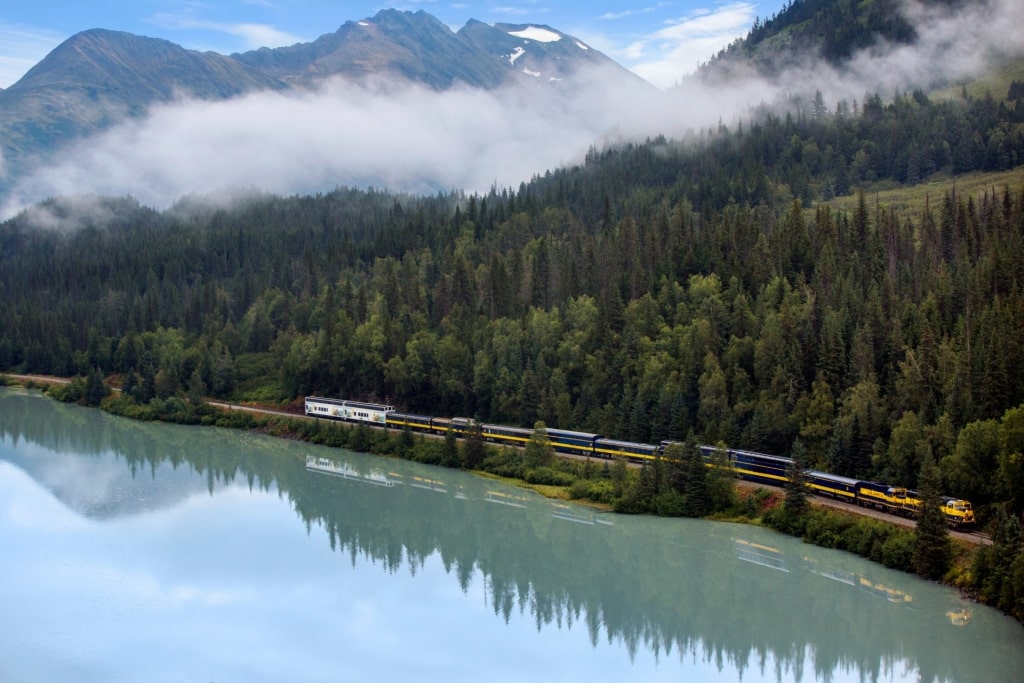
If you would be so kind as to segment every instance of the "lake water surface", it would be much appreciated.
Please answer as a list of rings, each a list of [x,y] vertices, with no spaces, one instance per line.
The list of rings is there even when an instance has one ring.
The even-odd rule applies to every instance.
[[[463,473],[224,430],[138,423],[55,402],[24,391],[0,389],[0,680],[5,681],[587,681],[1024,681],[1024,627],[992,610],[971,604],[947,589],[845,554],[820,549],[750,526],[599,514]]]

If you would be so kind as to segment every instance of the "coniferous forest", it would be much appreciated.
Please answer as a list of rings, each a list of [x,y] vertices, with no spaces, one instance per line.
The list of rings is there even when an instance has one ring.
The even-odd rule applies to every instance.
[[[695,132],[684,140],[659,139],[590,151],[582,165],[545,173],[516,188],[425,197],[343,188],[318,196],[253,196],[224,208],[195,196],[159,212],[128,198],[53,199],[0,225],[0,370],[61,375],[118,375],[141,401],[201,391],[212,396],[284,404],[314,394],[391,403],[401,409],[526,426],[537,422],[644,442],[685,438],[786,455],[798,439],[809,467],[917,488],[923,463],[937,462],[941,491],[972,501],[982,522],[999,519],[1009,548],[1019,549],[1024,486],[1024,188],[1003,186],[968,195],[951,185],[908,216],[875,201],[862,187],[910,185],[935,175],[1012,169],[1024,164],[1021,106],[1012,86],[1009,99],[973,98],[933,101],[920,92],[853,102],[794,102],[788,114],[764,111],[742,125]],[[832,209],[828,200],[852,193],[853,210]]]

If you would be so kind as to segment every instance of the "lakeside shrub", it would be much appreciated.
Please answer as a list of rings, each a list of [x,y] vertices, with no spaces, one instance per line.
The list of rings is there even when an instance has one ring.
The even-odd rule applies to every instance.
[[[763,520],[765,525],[783,533],[800,536],[804,541],[825,548],[848,551],[890,568],[911,572],[914,543],[914,530],[897,526],[883,521],[815,506],[804,516],[802,525],[796,525],[780,506],[765,513]],[[799,527],[800,533],[794,533]]]
[[[900,530],[890,535],[882,545],[880,558],[876,560],[873,556],[869,559],[881,562],[884,566],[905,571],[912,571],[915,542],[915,537],[913,533],[904,530]]]
[[[578,479],[568,487],[568,494],[571,500],[589,500],[596,503],[610,505],[614,502],[615,496],[613,483],[608,479],[592,480],[594,479]]]
[[[82,402],[84,398],[86,389],[86,383],[84,377],[73,377],[70,382],[66,384],[57,384],[45,386],[44,389],[47,395],[59,401],[67,403],[75,403]]]
[[[570,473],[559,470],[553,467],[539,467],[525,471],[524,479],[527,483],[534,484],[567,487],[572,485],[576,482],[577,477]]]
[[[652,501],[651,510],[655,515],[669,517],[693,516],[691,508],[688,504],[687,498],[682,494],[675,490],[671,489],[655,496]]]
[[[509,478],[521,478],[524,473],[524,467],[522,454],[513,449],[507,448],[502,448],[494,451],[484,459],[481,469],[498,476]]]
[[[411,460],[424,464],[441,466],[444,461],[445,455],[445,445],[443,440],[439,439],[424,439],[415,445],[411,451]]]

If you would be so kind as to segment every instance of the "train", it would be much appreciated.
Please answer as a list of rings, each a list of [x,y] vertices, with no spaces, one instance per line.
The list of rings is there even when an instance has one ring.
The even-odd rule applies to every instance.
[[[534,431],[526,428],[476,422],[470,418],[458,417],[449,418],[402,412],[389,405],[311,396],[304,400],[305,415],[443,436],[452,431],[457,438],[466,438],[478,429],[483,439],[489,442],[521,447],[530,441]],[[804,484],[811,493],[906,517],[914,517],[920,509],[921,497],[918,492],[902,487],[807,469],[803,473]],[[547,436],[554,451],[563,454],[608,459],[622,458],[634,463],[648,462],[664,455],[667,449],[679,442],[667,440],[654,444],[609,439],[600,434],[547,427]],[[702,445],[698,447],[706,465],[727,467],[743,480],[778,486],[787,484],[792,463],[792,458],[746,450]],[[947,523],[955,529],[974,527],[975,517],[971,503],[965,500],[942,495],[940,506]]]

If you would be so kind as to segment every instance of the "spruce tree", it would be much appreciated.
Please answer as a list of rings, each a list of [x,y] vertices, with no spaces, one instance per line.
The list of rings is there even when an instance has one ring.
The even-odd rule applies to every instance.
[[[550,465],[554,457],[554,449],[548,436],[546,425],[543,421],[537,421],[534,426],[534,430],[530,438],[525,447],[525,463],[527,468],[533,469]]]
[[[475,422],[463,447],[462,451],[463,467],[469,470],[478,468],[482,463],[486,455],[486,449],[482,431],[482,425],[479,421]]]
[[[686,450],[686,462],[685,515],[692,517],[703,517],[712,511],[712,502],[708,487],[708,471],[699,448],[695,442],[688,438]]]
[[[706,469],[705,478],[710,505],[710,511],[714,512],[729,509],[735,504],[736,500],[735,480],[736,474],[730,458],[728,449],[723,443],[719,443],[711,457],[710,468]]]
[[[84,399],[85,404],[89,406],[98,406],[108,394],[110,390],[103,384],[103,377],[99,369],[94,367],[92,371],[88,376],[85,389]]]
[[[193,405],[197,406],[205,403],[205,396],[207,389],[206,383],[203,381],[201,373],[197,367],[191,375],[187,394],[189,402]]]
[[[134,395],[138,387],[138,378],[133,369],[129,369],[127,373],[124,376],[121,387],[122,395],[129,396],[134,400]]]
[[[941,495],[939,491],[940,473],[930,449],[926,450],[919,477],[921,506],[919,510],[915,532],[915,540],[912,564],[916,573],[928,579],[939,579],[947,572],[951,561],[952,549],[944,516],[941,507]]]
[[[458,467],[461,463],[456,433],[450,426],[445,435],[442,465],[446,467]]]
[[[792,532],[802,532],[804,519],[809,508],[804,472],[806,468],[806,450],[798,437],[794,442],[791,451],[791,462],[786,470],[787,481],[785,487],[785,499],[783,503],[783,509]]]

